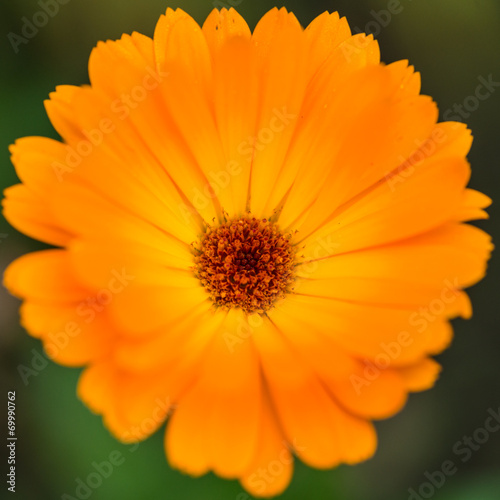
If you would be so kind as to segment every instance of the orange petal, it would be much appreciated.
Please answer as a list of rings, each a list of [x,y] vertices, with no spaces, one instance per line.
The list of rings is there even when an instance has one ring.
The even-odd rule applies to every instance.
[[[375,188],[351,201],[338,211],[334,217],[318,231],[304,239],[306,257],[315,251],[318,240],[329,238],[336,246],[330,254],[336,254],[391,243],[429,231],[450,220],[461,202],[462,193],[471,171],[465,159],[451,158],[437,160],[431,159],[414,172],[412,176],[395,190],[385,181],[379,184]]]
[[[221,50],[224,45],[234,38],[250,39],[251,33],[249,28],[246,22],[241,15],[232,8],[228,9],[224,8],[220,10],[214,9],[206,19],[203,25],[202,30],[207,42],[207,44],[213,57]],[[234,62],[239,63],[236,59]]]
[[[103,309],[97,310],[89,306],[83,296],[81,302],[72,304],[59,304],[55,305],[41,304],[31,301],[24,302],[20,311],[22,325],[34,336],[40,337],[44,344],[45,350],[50,358],[59,363],[68,366],[80,366],[100,359],[110,354],[116,339],[116,333],[107,319]]]
[[[231,310],[224,323],[212,342],[200,367],[199,378],[188,392],[181,400],[168,426],[166,441],[167,452],[172,465],[190,473],[201,474],[209,468],[224,477],[239,477],[247,470],[254,455],[260,412],[260,374],[252,341],[243,342],[236,351],[229,349],[225,337],[228,332],[236,332],[243,314]]]
[[[42,303],[49,303],[54,300],[63,303],[72,303],[77,302],[88,293],[88,290],[75,280],[73,270],[69,261],[67,252],[63,250],[46,250],[24,255],[13,262],[6,270],[4,276],[4,284],[12,294],[24,298],[34,299]]]
[[[321,468],[329,468],[342,462],[353,463],[369,458],[375,452],[376,438],[372,425],[347,413],[339,407],[314,375],[289,348],[272,325],[265,323],[262,327],[255,330],[252,337],[255,341],[262,361],[262,365],[273,403],[288,440],[294,447],[295,452],[299,458],[309,465]]]
[[[259,428],[259,434],[256,446],[256,452],[250,466],[240,480],[243,487],[255,497],[269,497],[280,494],[290,483],[293,472],[293,459],[290,446],[287,442],[277,420],[268,395],[264,394],[262,413]]]
[[[273,192],[273,186],[279,175],[292,141],[299,118],[308,82],[306,71],[308,60],[303,39],[303,31],[295,16],[283,8],[270,10],[259,22],[254,31],[252,38],[256,68],[260,80],[259,99],[259,117],[250,139],[244,138],[251,162],[250,206],[252,213],[258,217],[267,215],[265,209],[269,198]],[[283,81],[293,82],[293,85],[283,85]],[[275,193],[279,198],[287,192]]]
[[[443,290],[449,290],[469,286],[482,278],[492,247],[490,237],[480,229],[464,224],[449,223],[429,232],[389,245],[322,258],[330,251],[336,251],[331,239],[319,240],[316,249],[311,251],[318,260],[298,266],[297,274],[305,279],[304,285],[297,283],[297,290],[310,288],[315,286],[322,287],[321,283],[333,285],[333,280],[349,287],[349,280],[359,284],[359,278],[365,278],[368,286],[376,280],[381,286],[406,287],[403,295],[410,294],[423,285],[434,291],[429,300],[440,295]],[[337,291],[340,297],[344,292],[344,287],[331,287],[330,296],[334,296]],[[361,287],[359,296],[370,291]],[[390,299],[381,294],[381,300]],[[406,299],[402,296],[400,302],[404,303]],[[354,299],[355,293],[350,298]]]
[[[48,207],[46,201],[22,184],[18,184],[7,188],[4,192],[5,198],[2,200],[3,214],[7,221],[14,227],[25,234],[46,243],[58,246],[65,246],[72,239],[72,232],[71,228],[63,229]]]
[[[304,32],[304,43],[306,44],[310,59],[310,74],[312,77],[324,62],[340,44],[348,39],[351,35],[351,31],[345,17],[340,18],[337,12],[331,13],[326,12],[316,17],[307,27]]]
[[[227,318],[206,356],[202,366],[198,383],[202,390],[210,394],[210,403],[204,410],[206,421],[206,433],[205,440],[210,456],[211,466],[215,473],[223,477],[232,478],[240,477],[247,469],[255,453],[261,411],[261,376],[256,352],[252,340],[241,343],[237,349],[230,349],[225,336],[229,333],[237,333],[244,318],[241,311],[232,310],[228,314]]]
[[[426,390],[433,387],[441,371],[441,366],[435,361],[431,359],[424,359],[419,362],[409,366],[399,368],[399,372],[408,390],[415,392]]]
[[[374,359],[391,347],[397,354],[391,356],[391,365],[409,364],[419,359],[424,355],[436,349],[438,344],[436,339],[439,338],[439,344],[443,345],[449,333],[445,319],[448,314],[456,315],[458,310],[463,310],[465,315],[467,303],[465,298],[461,295],[450,304],[438,304],[439,308],[432,306],[412,311],[360,304],[308,296],[290,295],[268,314],[277,325],[295,323],[296,327],[305,332],[312,330],[319,336],[328,338],[350,354],[361,359]]]
[[[493,202],[490,198],[484,194],[472,189],[466,189],[464,193],[463,202],[462,206],[459,208],[456,216],[458,221],[466,221],[482,219],[486,219],[490,217],[483,209],[488,207]]]
[[[190,248],[189,243],[179,240],[176,236],[166,232],[164,227],[159,227],[152,221],[142,217],[140,213],[130,212],[126,206],[116,204],[109,200],[106,195],[88,187],[67,180],[59,187],[50,203],[50,208],[56,215],[61,227],[71,229],[81,237],[108,243],[114,242],[121,246],[129,241],[133,244],[139,241],[146,246],[166,251],[175,256],[186,259],[190,256]],[[80,207],[89,207],[84,210]]]
[[[340,404],[348,411],[363,418],[374,419],[387,418],[400,411],[406,402],[407,396],[407,391],[399,371],[390,369],[379,369],[372,364],[372,372],[366,372],[361,369],[345,378],[334,382],[329,387]]]
[[[170,393],[169,374],[164,371],[149,372],[138,376],[116,368],[108,359],[91,365],[83,371],[78,384],[78,394],[85,404],[95,412],[103,415],[104,423],[116,438],[124,442],[135,442],[143,440],[154,432],[165,420],[173,404],[173,400]]]
[[[139,284],[134,284],[132,280],[115,295],[110,305],[110,314],[117,327],[126,335],[137,336],[154,333],[161,328],[166,328],[187,317],[198,307],[204,304],[207,310],[210,306],[209,297],[196,278],[191,277],[191,286],[176,286],[175,282],[171,285],[146,287]]]
[[[227,41],[213,57],[214,61],[214,101],[216,122],[225,156],[225,163],[216,171],[211,174],[211,180],[217,191],[227,191],[225,208],[230,216],[241,216],[248,208],[248,202],[250,171],[253,158],[253,138],[255,133],[259,107],[259,81],[253,49],[251,41],[245,38],[237,37]]]
[[[158,369],[175,366],[179,364],[192,366],[203,354],[216,332],[220,330],[225,314],[219,311],[215,312],[209,309],[211,305],[204,303],[190,311],[188,316],[167,325],[159,329],[146,337],[123,336],[115,346],[114,359],[119,366],[131,371],[142,371],[150,369]]]

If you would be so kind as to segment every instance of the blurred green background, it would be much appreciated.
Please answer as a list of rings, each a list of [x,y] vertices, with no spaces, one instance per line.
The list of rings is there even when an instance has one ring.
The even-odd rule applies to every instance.
[[[466,121],[476,137],[469,158],[474,169],[470,186],[488,194],[498,202],[489,209],[491,220],[478,223],[499,241],[500,158],[500,88],[493,89],[489,98],[473,107],[466,97],[473,95],[481,77],[500,82],[500,2],[496,0],[333,0],[329,1],[195,0],[68,0],[28,43],[19,45],[17,54],[12,48],[10,32],[20,35],[25,16],[30,20],[42,7],[34,0],[2,0],[0,11],[1,52],[0,185],[2,189],[17,182],[6,147],[21,135],[56,136],[44,112],[43,101],[57,84],[87,84],[87,57],[98,40],[118,38],[122,33],[136,30],[151,36],[158,17],[168,7],[181,7],[201,23],[214,6],[236,6],[253,28],[260,17],[273,6],[284,6],[293,11],[304,26],[326,9],[345,15],[354,31],[373,31],[380,43],[384,63],[406,58],[423,74],[423,92],[433,96],[441,109],[441,116],[458,104],[469,103]],[[390,420],[377,423],[380,443],[376,456],[364,464],[327,471],[312,470],[298,463],[291,486],[280,498],[284,500],[303,499],[391,500],[429,498],[440,500],[498,500],[500,496],[500,432],[492,432],[481,445],[457,445],[472,450],[464,464],[453,450],[458,443],[484,425],[489,409],[500,412],[500,346],[498,304],[499,262],[494,257],[486,279],[470,290],[474,311],[472,321],[454,321],[456,336],[451,349],[438,358],[445,368],[434,390],[412,396],[404,411]],[[249,500],[236,481],[225,481],[211,475],[196,480],[169,469],[163,453],[163,429],[135,449],[116,442],[102,426],[101,420],[84,407],[74,395],[79,371],[49,364],[25,386],[16,370],[19,364],[30,366],[34,349],[39,350],[39,343],[23,331],[18,322],[19,302],[0,289],[1,396],[6,399],[8,389],[17,393],[17,498],[32,500],[84,498],[76,492],[78,478],[85,480],[94,469],[91,463],[106,461],[115,450],[125,459],[100,486],[90,491],[90,499]],[[0,222],[0,270],[19,255],[44,247],[13,230],[2,218]],[[448,459],[456,463],[458,471],[443,483],[418,488]],[[0,491],[0,498],[8,497],[5,482]],[[396,12],[387,23],[387,9]],[[411,487],[421,496],[409,497]]]

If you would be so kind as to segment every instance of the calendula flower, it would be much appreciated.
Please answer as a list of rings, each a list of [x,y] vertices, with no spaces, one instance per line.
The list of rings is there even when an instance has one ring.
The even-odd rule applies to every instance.
[[[449,318],[472,315],[464,288],[482,279],[491,247],[489,235],[463,222],[486,217],[487,196],[466,187],[471,172],[466,157],[472,142],[470,132],[460,123],[437,123],[438,111],[430,97],[420,95],[420,77],[406,61],[381,65],[377,42],[363,34],[352,35],[345,19],[335,13],[319,15],[305,30],[285,9],[269,11],[252,32],[235,10],[213,10],[201,29],[186,12],[169,10],[159,19],[153,39],[137,33],[97,45],[89,61],[90,86],[59,86],[46,103],[47,112],[62,141],[36,137],[21,138],[12,148],[12,159],[22,183],[6,190],[3,213],[15,228],[56,248],[22,256],[6,270],[5,285],[23,301],[21,312],[23,327],[43,342],[48,355],[61,365],[84,366],[77,393],[117,438],[129,443],[144,439],[167,421],[165,448],[170,464],[194,476],[212,471],[225,478],[237,478],[253,496],[272,496],[282,492],[292,478],[293,454],[311,467],[330,468],[342,463],[354,464],[372,456],[377,446],[373,420],[391,416],[402,408],[409,392],[431,388],[440,368],[430,357],[448,346],[452,336]]]

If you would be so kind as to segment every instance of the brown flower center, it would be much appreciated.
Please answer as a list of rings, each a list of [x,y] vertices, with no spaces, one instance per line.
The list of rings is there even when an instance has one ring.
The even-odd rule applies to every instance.
[[[209,228],[196,249],[195,274],[207,291],[216,306],[227,308],[242,308],[246,313],[265,312],[279,299],[283,298],[289,290],[294,280],[294,266],[295,252],[290,242],[291,234],[283,235],[275,224],[264,219],[260,220],[249,217],[244,217],[224,223],[216,228]]]

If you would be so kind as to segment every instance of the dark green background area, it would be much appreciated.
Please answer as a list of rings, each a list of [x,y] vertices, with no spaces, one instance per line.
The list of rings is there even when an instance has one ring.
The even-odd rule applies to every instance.
[[[424,93],[434,96],[442,115],[474,94],[480,77],[500,82],[500,3],[496,0],[376,0],[286,1],[224,0],[217,2],[194,0],[68,0],[40,31],[15,53],[7,34],[20,34],[24,16],[30,19],[41,9],[35,0],[3,0],[0,9],[0,103],[0,185],[2,189],[17,182],[6,147],[21,135],[56,136],[44,112],[43,101],[56,85],[87,83],[87,57],[98,40],[113,39],[135,30],[151,36],[158,17],[168,7],[181,7],[201,23],[215,5],[235,5],[252,27],[270,7],[283,5],[295,13],[304,26],[326,9],[346,15],[353,30],[376,30],[384,63],[407,58],[422,74]],[[421,493],[438,500],[498,500],[500,496],[500,432],[490,433],[486,441],[468,454],[463,440],[485,424],[489,409],[500,411],[500,347],[498,307],[499,264],[494,255],[487,278],[470,290],[475,315],[470,321],[454,320],[456,336],[451,348],[438,358],[445,368],[437,385],[432,391],[412,395],[403,412],[391,419],[377,423],[380,443],[375,458],[355,467],[343,466],[331,471],[316,471],[298,463],[291,486],[279,499],[344,500],[407,500],[410,488],[417,489],[449,459],[458,470],[438,488],[424,488]],[[17,391],[17,498],[29,500],[60,499],[64,493],[74,496],[78,478],[85,480],[94,469],[92,463],[108,460],[111,453],[120,453],[120,465],[91,492],[90,499],[249,500],[236,481],[225,481],[211,475],[195,480],[167,467],[163,449],[163,429],[135,449],[115,441],[97,418],[76,398],[75,389],[79,371],[49,363],[24,385],[17,371],[19,365],[29,366],[40,345],[19,327],[18,312],[19,302],[0,289],[1,398],[7,400],[7,390]],[[489,194],[497,203],[490,208],[491,220],[478,223],[498,240],[500,235],[498,200],[500,200],[499,135],[500,91],[499,87],[465,119],[476,137],[469,157],[473,171],[470,186]],[[44,247],[17,232],[0,219],[0,270],[20,255]],[[402,6],[387,24],[385,15],[377,22],[378,11],[396,5]],[[6,483],[1,482],[0,498],[9,498]],[[2,424],[0,440],[6,435],[6,427]],[[1,458],[2,478],[7,467]]]

